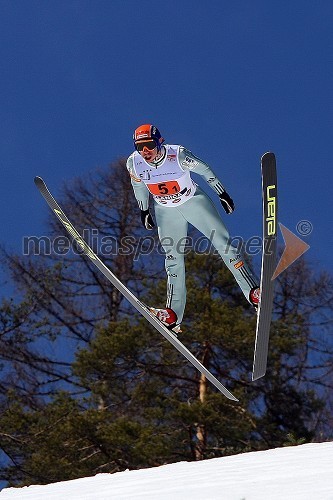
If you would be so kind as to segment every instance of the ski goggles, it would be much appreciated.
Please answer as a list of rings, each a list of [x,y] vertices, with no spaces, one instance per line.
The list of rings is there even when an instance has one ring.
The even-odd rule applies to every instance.
[[[147,141],[139,142],[135,143],[136,150],[139,152],[143,151],[144,148],[146,148],[151,151],[155,149],[157,146],[157,144],[155,140],[151,140]]]

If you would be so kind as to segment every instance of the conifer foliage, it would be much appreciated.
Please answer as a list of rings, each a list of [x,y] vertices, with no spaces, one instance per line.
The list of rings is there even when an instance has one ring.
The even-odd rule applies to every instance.
[[[331,439],[329,413],[333,346],[328,335],[331,328],[333,298],[331,276],[313,274],[305,260],[301,260],[280,276],[277,283],[267,376],[252,384],[251,377],[255,324],[254,313],[241,295],[230,274],[216,255],[190,252],[186,258],[188,299],[181,339],[191,350],[239,399],[239,404],[227,400],[142,318],[130,308],[123,298],[85,258],[72,251],[61,255],[50,254],[23,256],[11,254],[2,249],[2,258],[20,295],[2,302],[0,310],[1,371],[0,376],[0,444],[2,451],[1,478],[14,485],[46,483],[108,472],[147,467],[183,460],[198,460],[305,441]],[[105,171],[94,172],[88,179],[80,179],[64,189],[61,204],[81,233],[89,228],[95,230],[94,248],[113,272],[148,303],[161,307],[165,299],[165,281],[163,263],[155,233],[149,240],[140,227],[140,219],[122,159]],[[48,233],[51,240],[64,233],[55,218],[50,218]]]

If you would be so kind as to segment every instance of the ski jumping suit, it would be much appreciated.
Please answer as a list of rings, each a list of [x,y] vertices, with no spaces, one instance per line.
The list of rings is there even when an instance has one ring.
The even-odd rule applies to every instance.
[[[160,242],[165,253],[165,267],[168,279],[167,288],[167,300],[166,307],[173,309],[178,316],[177,325],[182,322],[186,301],[186,295],[184,249],[186,242],[188,223],[190,223],[212,242],[226,265],[233,274],[248,302],[251,289],[258,287],[258,282],[237,249],[230,245],[228,231],[211,199],[191,179],[190,171],[202,176],[217,194],[222,194],[225,190],[221,183],[209,166],[182,146],[164,144],[164,155],[155,163],[147,163],[137,151],[133,152],[127,161],[127,165],[135,195],[141,210],[149,210],[149,194],[153,195],[156,220]]]

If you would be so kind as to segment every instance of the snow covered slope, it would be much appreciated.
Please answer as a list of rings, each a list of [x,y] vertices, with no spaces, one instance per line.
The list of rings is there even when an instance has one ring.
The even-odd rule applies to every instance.
[[[266,451],[249,453],[198,462],[183,462],[154,468],[110,474],[101,474],[91,477],[46,485],[39,485],[20,488],[3,489],[0,493],[0,500],[184,500],[333,500],[333,442],[308,444],[295,447],[280,448]]]

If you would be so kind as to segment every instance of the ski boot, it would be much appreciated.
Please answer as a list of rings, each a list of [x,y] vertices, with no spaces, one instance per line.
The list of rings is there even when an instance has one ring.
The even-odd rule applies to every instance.
[[[169,308],[163,309],[159,309],[151,307],[149,309],[151,313],[155,315],[160,322],[167,328],[173,332],[177,334],[177,333],[181,332],[180,325],[178,324],[177,326],[177,316],[175,312],[171,309]]]
[[[260,298],[260,288],[258,287],[251,289],[249,296],[249,300],[250,302],[254,307],[257,313],[258,311],[259,304]]]

